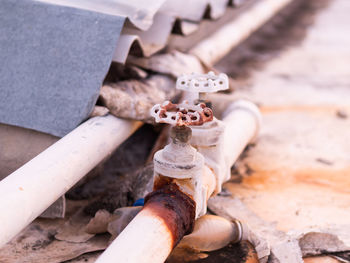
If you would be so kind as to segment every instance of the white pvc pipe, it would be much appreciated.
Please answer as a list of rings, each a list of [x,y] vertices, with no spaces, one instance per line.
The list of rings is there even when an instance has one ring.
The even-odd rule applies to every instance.
[[[95,263],[106,263],[125,262],[136,263],[140,262],[145,263],[163,263],[172,250],[172,239],[168,229],[160,218],[148,211],[142,210],[131,222],[98,259]],[[257,134],[261,123],[261,117],[258,108],[252,103],[248,101],[240,100],[230,104],[224,114],[223,122],[226,126],[224,136],[224,147],[226,166],[230,168],[237,159],[249,142],[253,140]],[[215,184],[215,179],[211,181]],[[211,191],[215,188],[214,186]]]
[[[163,220],[147,209],[143,209],[128,225],[97,260],[95,263],[115,263],[119,262],[128,263],[163,263],[166,259],[172,250],[173,242],[171,233],[165,224]]]
[[[221,28],[215,33],[192,48],[189,53],[196,56],[207,65],[213,65],[226,55],[232,48],[236,46],[245,39],[253,32],[263,25],[279,11],[294,0],[260,0],[234,20]]]
[[[261,114],[257,106],[253,103],[249,101],[245,100],[238,100],[228,105],[226,110],[223,114],[223,121],[225,125],[224,140],[224,153],[227,166],[229,170],[236,161],[247,145],[253,141],[256,137],[260,128],[262,120]]]
[[[9,241],[53,203],[107,156],[110,154],[142,124],[139,122],[124,120],[109,115],[102,117],[97,117],[90,119],[84,123],[1,181],[0,182],[0,247]]]

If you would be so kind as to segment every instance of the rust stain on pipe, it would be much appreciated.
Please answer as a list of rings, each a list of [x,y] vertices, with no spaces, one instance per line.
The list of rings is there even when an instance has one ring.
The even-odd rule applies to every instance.
[[[160,174],[159,173],[158,177],[154,178],[153,192],[164,187],[171,184],[175,184],[174,179],[174,178],[167,177]]]
[[[262,106],[260,107],[260,111],[264,114],[283,112],[287,111],[302,112],[308,112],[318,114],[316,113],[325,114],[323,113],[328,114],[326,113],[333,115],[337,113],[340,109],[347,112],[350,112],[350,107],[346,105],[320,105],[322,106],[316,105],[311,105],[313,106],[305,105],[288,105],[286,106]]]
[[[157,217],[162,219],[165,225],[171,234],[172,238],[172,248],[174,248],[182,238],[186,234],[192,233],[194,225],[196,205],[193,199],[179,190],[179,188],[175,183],[171,183],[165,186],[152,192],[146,196],[144,209],[151,212]]]

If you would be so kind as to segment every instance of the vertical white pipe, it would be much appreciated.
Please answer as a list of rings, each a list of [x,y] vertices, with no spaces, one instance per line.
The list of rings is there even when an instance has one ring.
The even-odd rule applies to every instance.
[[[102,117],[96,117],[89,120],[84,123],[4,179],[0,183],[0,247],[9,241],[77,182],[93,168],[112,152],[142,124],[139,122],[124,120],[109,115]]]
[[[224,140],[224,153],[227,167],[229,170],[234,163],[235,163],[239,156],[248,144],[254,140],[257,135],[261,125],[261,115],[259,110],[256,105],[249,101],[245,100],[239,100],[230,104],[226,110],[223,114],[223,121],[225,125]]]

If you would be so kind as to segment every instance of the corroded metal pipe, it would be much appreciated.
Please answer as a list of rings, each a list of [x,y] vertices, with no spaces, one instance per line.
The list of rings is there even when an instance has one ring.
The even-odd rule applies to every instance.
[[[195,217],[195,203],[192,198],[181,192],[176,184],[169,184],[149,194],[145,200],[145,206],[141,211],[131,222],[98,259],[95,263],[118,262],[128,263],[126,262],[160,263],[164,262],[172,250],[182,238],[186,234],[190,233],[193,230]]]
[[[193,199],[181,191],[176,184],[171,183],[171,184],[165,186],[152,192],[146,196],[145,201],[145,209],[151,211],[155,216],[163,219],[172,236],[172,247],[175,247],[185,234],[188,234],[192,232],[194,225],[196,205]]]

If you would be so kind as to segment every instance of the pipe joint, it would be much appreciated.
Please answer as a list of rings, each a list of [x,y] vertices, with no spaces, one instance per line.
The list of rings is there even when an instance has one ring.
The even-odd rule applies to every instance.
[[[204,157],[193,147],[189,143],[190,136],[189,135],[191,129],[187,127],[180,129],[177,126],[173,127],[171,132],[172,136],[172,142],[163,149],[155,153],[154,158],[154,190],[157,190],[169,184],[176,184],[179,188],[179,189],[192,198],[196,204],[196,218],[206,213],[206,203],[205,196],[206,190],[203,186],[202,178],[204,166]],[[187,141],[182,141],[180,140],[186,137]]]

